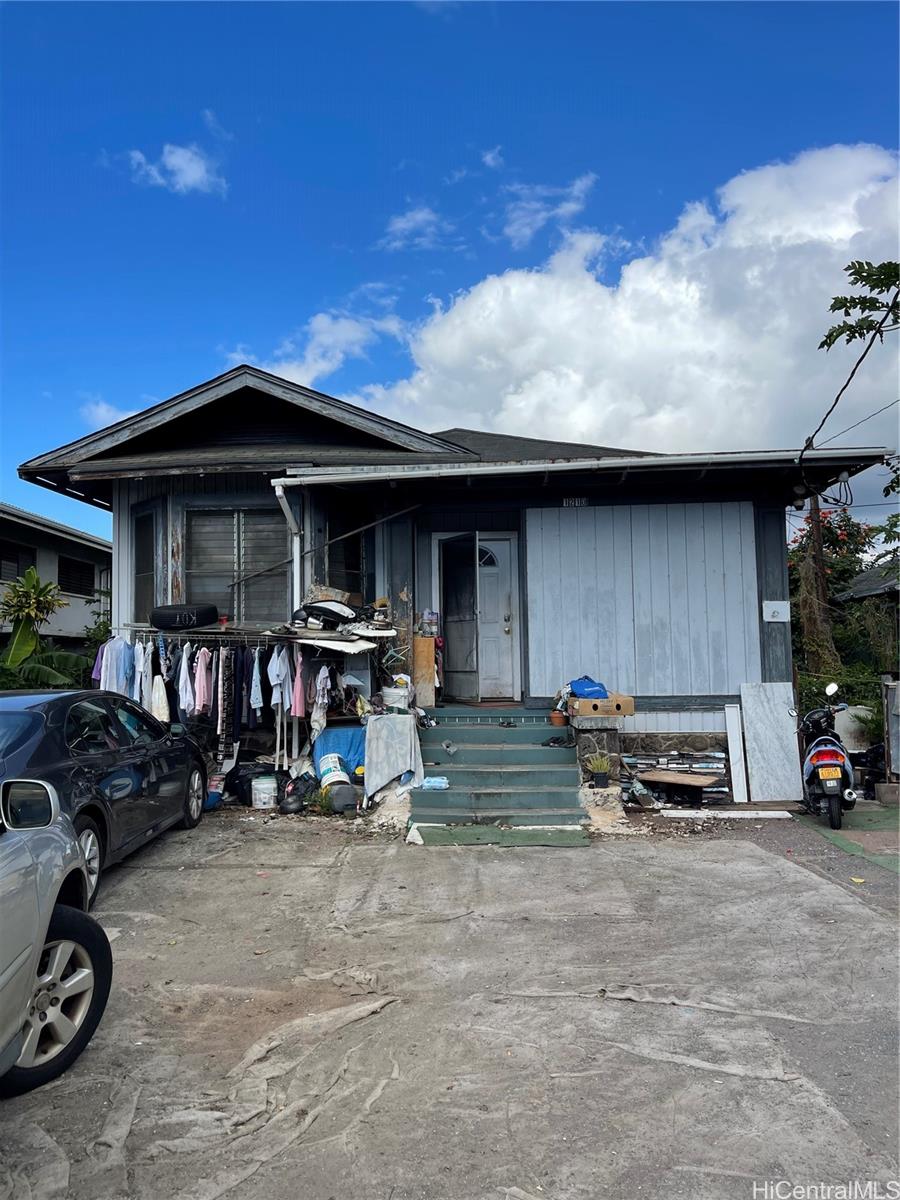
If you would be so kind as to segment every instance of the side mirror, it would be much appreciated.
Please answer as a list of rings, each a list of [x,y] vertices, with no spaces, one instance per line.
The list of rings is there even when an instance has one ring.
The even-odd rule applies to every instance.
[[[835,682],[831,682],[825,687],[825,692],[826,696],[831,697],[835,695],[839,690],[839,685]]]
[[[0,790],[0,813],[7,828],[19,830],[41,828],[51,825],[59,813],[59,804],[55,789],[43,782],[27,780],[5,781]]]
[[[180,723],[174,722],[169,725],[169,732],[174,737],[182,737],[186,736],[188,732],[186,726]]]
[[[787,711],[792,718],[796,718],[798,715],[798,710],[795,708],[791,708]]]

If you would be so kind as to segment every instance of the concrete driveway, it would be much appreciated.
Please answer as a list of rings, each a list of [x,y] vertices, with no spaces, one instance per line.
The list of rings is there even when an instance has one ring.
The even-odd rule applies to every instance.
[[[213,1200],[224,1195],[242,1200],[592,1200],[598,1197],[752,1198],[754,1181],[839,1182],[897,1177],[897,934],[895,922],[833,884],[748,840],[609,838],[581,849],[414,848],[300,820],[248,821],[229,815],[207,817],[194,834],[172,834],[108,874],[96,913],[114,936],[116,974],[109,1008],[93,1044],[68,1075],[41,1092],[5,1104],[0,1115],[0,1196],[5,1200]]]

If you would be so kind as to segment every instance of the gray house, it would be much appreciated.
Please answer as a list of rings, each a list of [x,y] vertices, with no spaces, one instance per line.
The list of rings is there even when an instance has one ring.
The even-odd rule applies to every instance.
[[[68,605],[56,613],[41,629],[41,634],[73,650],[83,641],[85,627],[93,624],[98,606],[107,607],[111,576],[112,546],[109,541],[9,504],[0,503],[0,595],[7,584],[24,574],[30,566],[35,568],[43,583],[57,582]],[[0,622],[0,638],[10,630],[10,624]]]
[[[211,601],[246,629],[285,620],[312,583],[327,583],[367,601],[389,596],[402,647],[411,646],[416,615],[436,610],[445,640],[445,695],[467,702],[504,700],[545,709],[559,686],[586,673],[636,697],[636,715],[625,720],[625,729],[664,732],[724,729],[723,703],[735,700],[742,682],[791,680],[791,663],[784,509],[810,486],[821,490],[884,459],[883,448],[813,450],[806,455],[802,479],[795,450],[671,455],[452,429],[429,434],[246,365],[239,367],[114,425],[27,462],[18,469],[22,478],[113,512],[113,624],[120,628],[145,622],[154,604]]]

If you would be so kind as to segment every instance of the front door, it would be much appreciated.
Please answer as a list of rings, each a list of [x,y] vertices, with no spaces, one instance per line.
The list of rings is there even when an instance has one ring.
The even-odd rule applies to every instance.
[[[481,699],[510,698],[514,697],[514,672],[515,652],[514,623],[515,617],[512,569],[512,544],[510,539],[493,539],[488,536],[478,538],[478,658],[480,695]]]
[[[473,533],[446,539],[441,542],[440,572],[443,601],[444,665],[444,691],[447,696],[460,700],[479,700],[478,667],[477,598],[476,561],[477,536]]]

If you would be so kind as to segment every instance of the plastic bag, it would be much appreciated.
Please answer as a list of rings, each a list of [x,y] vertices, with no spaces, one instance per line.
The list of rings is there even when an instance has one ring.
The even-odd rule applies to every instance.
[[[609,694],[605,685],[594,680],[590,676],[585,675],[575,680],[571,681],[569,685],[572,695],[578,698],[591,699],[607,699]]]

